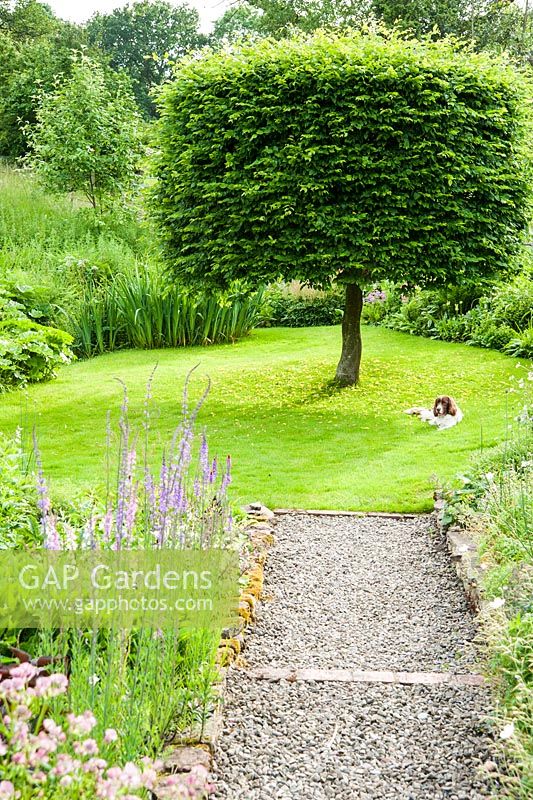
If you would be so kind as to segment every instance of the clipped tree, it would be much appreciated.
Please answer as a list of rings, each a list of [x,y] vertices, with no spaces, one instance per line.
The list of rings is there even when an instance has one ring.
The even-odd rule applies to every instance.
[[[320,287],[336,281],[345,285],[346,299],[342,328],[343,346],[336,376],[342,386],[358,381],[361,352],[360,321],[364,287],[386,280],[413,285],[437,287],[489,279],[507,268],[524,229],[528,191],[522,154],[524,84],[511,67],[487,55],[455,50],[452,43],[404,40],[394,35],[360,35],[337,37],[318,34],[305,40],[265,41],[187,61],[161,95],[153,212],[160,228],[168,265],[178,279],[207,287],[225,287],[235,278],[255,284],[293,278]]]
[[[55,192],[79,192],[85,195],[94,209],[101,209],[108,200],[129,190],[135,177],[141,152],[140,117],[126,77],[115,73],[105,73],[103,68],[85,55],[77,56],[70,77],[53,93],[44,96],[37,112],[37,121],[30,133],[32,151],[27,163],[35,169],[46,189]]]

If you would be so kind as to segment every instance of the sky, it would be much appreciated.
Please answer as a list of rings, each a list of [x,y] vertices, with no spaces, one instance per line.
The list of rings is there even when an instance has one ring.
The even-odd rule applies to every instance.
[[[46,0],[48,4],[58,16],[64,19],[76,22],[86,21],[94,12],[108,12],[118,7],[122,7],[127,4],[128,0]],[[231,0],[184,0],[188,5],[197,9],[200,15],[202,32],[209,32],[215,19],[221,16],[224,11],[230,4]],[[180,5],[182,0],[169,0],[176,5]]]

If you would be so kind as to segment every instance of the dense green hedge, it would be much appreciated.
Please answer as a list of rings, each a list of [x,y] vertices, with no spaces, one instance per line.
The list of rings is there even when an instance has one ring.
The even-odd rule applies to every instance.
[[[265,292],[263,313],[265,326],[303,327],[338,325],[342,319],[342,309],[344,300],[341,291],[337,289],[324,292],[319,292],[309,295],[292,293],[283,288],[271,287]]]
[[[521,153],[523,86],[514,69],[485,55],[456,50],[450,42],[422,42],[381,35],[355,35],[341,38],[319,34],[307,39],[261,42],[189,60],[176,72],[176,80],[165,87],[161,96],[154,213],[159,222],[171,267],[184,279],[223,286],[236,277],[256,283],[282,276],[324,284],[341,270],[348,282],[391,280],[420,285],[456,283],[488,276],[506,267],[524,226],[527,189]]]

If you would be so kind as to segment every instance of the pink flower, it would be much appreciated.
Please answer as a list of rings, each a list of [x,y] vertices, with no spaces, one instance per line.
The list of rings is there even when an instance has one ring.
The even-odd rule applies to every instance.
[[[66,740],[66,736],[61,726],[57,724],[52,719],[46,718],[43,723],[43,728],[48,734],[52,738],[59,742],[63,742]]]
[[[15,787],[11,781],[0,781],[0,800],[7,800],[15,797]]]
[[[141,777],[142,786],[150,790],[154,790],[157,780],[157,774],[156,770],[152,767],[148,766],[143,771]]]
[[[29,725],[25,722],[15,722],[13,729],[14,730],[12,738],[12,742],[16,744],[21,746],[25,746],[28,741],[29,735]]]
[[[127,762],[122,771],[121,779],[125,788],[132,789],[137,789],[142,786],[141,773],[138,767],[132,762]]]
[[[107,761],[103,759],[99,758],[92,758],[84,764],[82,768],[84,772],[93,773],[100,773],[107,768]]]
[[[96,788],[96,796],[102,800],[116,800],[118,788],[117,784],[113,779],[107,779],[98,781]]]
[[[39,671],[37,667],[32,664],[28,662],[25,662],[19,665],[18,665],[10,670],[10,673],[13,678],[20,678],[26,683],[38,675]]]
[[[20,704],[14,709],[13,714],[17,719],[23,721],[27,721],[31,719],[32,713],[28,707],[28,706],[24,704]]]
[[[84,756],[93,756],[98,754],[98,745],[94,739],[87,739],[80,742],[76,742],[74,745],[74,749],[77,755]]]
[[[61,777],[65,775],[77,772],[81,765],[79,760],[73,758],[69,755],[65,753],[60,753],[57,757],[55,766],[50,773],[56,777]]]
[[[152,768],[159,772],[163,770],[164,765],[164,761],[161,759],[152,759],[146,756],[141,758],[141,762],[145,768]]]
[[[57,749],[57,740],[53,737],[49,735],[44,731],[42,731],[33,739],[32,744],[33,746],[47,753],[54,753]]]
[[[122,773],[122,771],[120,767],[111,767],[107,772],[107,777],[112,780],[115,781],[120,781]]]
[[[12,703],[23,703],[27,700],[26,681],[22,678],[15,677],[6,680],[0,683],[0,697]]]
[[[109,744],[114,742],[118,740],[118,735],[116,730],[111,728],[109,728],[105,730],[104,739],[104,743]]]
[[[97,723],[95,718],[91,711],[85,711],[82,715],[76,716],[73,714],[68,714],[67,718],[69,725],[69,730],[73,735],[80,736],[90,733]]]
[[[50,698],[58,696],[65,693],[68,688],[68,680],[66,676],[60,673],[57,673],[50,676],[38,678],[35,685],[35,694],[37,697]]]

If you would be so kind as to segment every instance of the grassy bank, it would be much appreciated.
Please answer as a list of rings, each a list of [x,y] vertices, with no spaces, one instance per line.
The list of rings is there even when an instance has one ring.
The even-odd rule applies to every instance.
[[[103,280],[110,274],[147,257],[151,246],[151,236],[126,209],[101,217],[83,205],[77,197],[54,197],[43,192],[29,173],[17,171],[0,163],[0,280],[47,287],[53,302],[59,305],[66,305],[89,280]]]
[[[510,427],[505,440],[500,446],[475,458],[463,478],[463,487],[448,494],[448,517],[468,530],[478,544],[484,571],[482,590],[488,603],[480,619],[486,647],[487,664],[495,687],[495,714],[497,724],[501,732],[499,760],[502,767],[498,785],[498,797],[528,800],[533,793],[533,488],[533,373],[530,366],[524,365],[516,374],[511,393],[519,399],[520,411]]]
[[[106,412],[117,415],[122,391],[117,378],[128,384],[133,419],[141,420],[145,384],[154,366],[158,365],[153,387],[155,417],[153,424],[164,442],[177,422],[185,373],[197,363],[192,392],[201,393],[206,375],[212,380],[211,393],[201,413],[199,422],[207,426],[213,450],[224,456],[230,452],[234,461],[233,499],[244,502],[258,498],[273,506],[369,510],[412,511],[430,510],[434,475],[447,480],[465,467],[472,452],[502,440],[512,396],[504,393],[517,362],[500,354],[459,345],[441,343],[371,327],[365,329],[362,380],[359,388],[340,391],[329,388],[340,346],[339,327],[259,330],[235,345],[177,350],[133,351],[110,354],[64,368],[55,382],[0,397],[0,431],[13,431],[21,422],[28,431],[35,424],[46,470],[58,492],[67,493],[103,480]],[[454,394],[466,416],[462,424],[448,431],[437,431],[401,413],[413,403],[429,403],[442,392]]]

